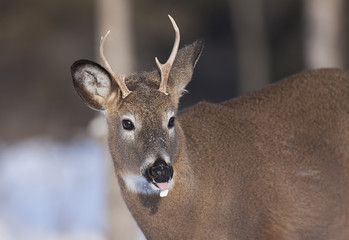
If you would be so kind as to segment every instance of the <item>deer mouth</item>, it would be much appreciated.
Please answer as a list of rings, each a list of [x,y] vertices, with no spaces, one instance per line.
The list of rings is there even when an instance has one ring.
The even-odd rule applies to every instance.
[[[153,165],[146,170],[146,176],[145,176],[149,182],[151,182],[158,188],[162,191],[164,191],[168,189],[169,183],[173,176],[173,170],[172,166],[168,165],[163,159],[157,159]]]

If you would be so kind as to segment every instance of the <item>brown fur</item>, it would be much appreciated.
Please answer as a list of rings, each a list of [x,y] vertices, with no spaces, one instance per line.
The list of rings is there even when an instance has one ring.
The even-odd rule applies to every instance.
[[[106,100],[102,101],[84,87],[86,79],[81,77],[87,62],[74,64],[72,68],[74,82],[78,92],[89,106],[106,110],[109,129],[109,145],[115,164],[116,172],[125,202],[147,239],[316,239],[349,239],[349,71],[326,69],[310,71],[295,75],[257,92],[219,104],[203,102],[181,112],[177,117],[175,139],[171,138],[162,126],[161,113],[172,107],[176,113],[182,90],[190,80],[193,69],[202,49],[202,42],[197,42],[179,51],[168,84],[169,96],[157,91],[161,77],[157,71],[130,76],[125,80],[132,93],[122,101],[116,85],[111,83],[111,91],[101,96]],[[164,137],[174,170],[174,185],[165,199],[156,194],[140,194],[129,191],[122,177],[125,172],[138,172],[146,153],[163,149],[158,140],[148,141],[150,135],[156,139]],[[127,110],[142,116],[142,129],[135,133],[137,141],[131,144],[120,140],[120,119]],[[98,74],[94,78],[96,87],[99,80]],[[94,63],[88,62],[88,68]]]

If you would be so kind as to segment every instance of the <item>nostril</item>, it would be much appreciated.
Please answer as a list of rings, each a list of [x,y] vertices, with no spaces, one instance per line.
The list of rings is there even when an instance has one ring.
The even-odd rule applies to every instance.
[[[161,175],[161,169],[160,171],[159,167],[152,167],[151,169],[150,167],[149,173],[150,171],[150,175],[154,178],[155,178]]]

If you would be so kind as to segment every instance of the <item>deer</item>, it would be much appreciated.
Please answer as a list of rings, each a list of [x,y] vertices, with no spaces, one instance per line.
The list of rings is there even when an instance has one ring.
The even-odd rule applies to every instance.
[[[220,103],[200,102],[188,108],[178,111],[179,101],[192,77],[194,69],[203,50],[204,42],[199,40],[179,50],[180,32],[173,18],[169,16],[175,31],[175,42],[167,62],[163,64],[156,58],[157,69],[148,72],[136,73],[126,76],[115,72],[104,56],[104,44],[109,32],[101,39],[100,54],[105,67],[88,60],[77,60],[71,67],[73,83],[78,94],[89,107],[104,113],[108,127],[108,143],[116,174],[125,203],[147,239],[332,239],[349,239],[349,70],[327,69],[308,70],[283,79],[264,88]]]

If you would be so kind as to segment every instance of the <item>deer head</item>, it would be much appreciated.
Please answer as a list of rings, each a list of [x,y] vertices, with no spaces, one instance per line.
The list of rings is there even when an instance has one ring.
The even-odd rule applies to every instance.
[[[115,73],[104,56],[104,43],[109,33],[101,40],[100,52],[105,68],[96,63],[86,60],[76,61],[71,68],[72,76],[75,88],[79,95],[90,108],[104,112],[106,117],[109,130],[109,146],[115,165],[116,172],[124,181],[129,190],[140,193],[154,193],[167,192],[172,187],[175,180],[175,170],[172,165],[177,161],[181,148],[180,139],[182,135],[180,125],[175,123],[179,100],[186,86],[191,79],[194,67],[201,53],[203,46],[203,41],[197,41],[190,45],[183,48],[177,52],[180,38],[179,30],[174,20],[169,16],[176,33],[176,40],[171,54],[166,64],[160,64],[156,57],[156,61],[159,71],[148,72],[126,76]]]

